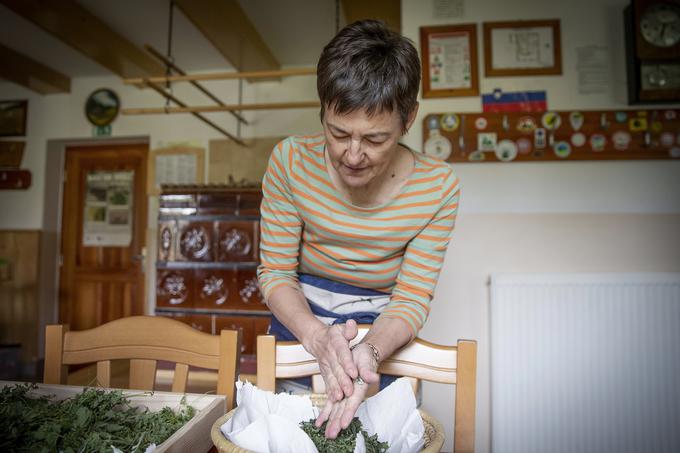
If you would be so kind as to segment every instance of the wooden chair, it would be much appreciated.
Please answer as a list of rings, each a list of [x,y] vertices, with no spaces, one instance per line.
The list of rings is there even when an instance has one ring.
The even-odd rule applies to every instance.
[[[476,381],[476,341],[459,340],[456,346],[446,346],[435,344],[418,338],[380,363],[379,373],[411,377],[415,379],[455,385],[454,453],[474,452],[475,428]],[[274,391],[276,378],[293,378],[313,376],[314,392],[320,390],[316,386],[321,380],[317,361],[297,342],[276,342],[275,337],[267,335],[257,337],[257,385],[260,389]],[[359,334],[352,344],[358,342],[366,334],[369,326],[360,326]]]
[[[153,390],[158,360],[176,362],[172,390],[174,392],[185,392],[190,365],[217,371],[217,394],[227,395],[227,408],[231,409],[234,404],[234,390],[241,347],[240,331],[223,330],[219,336],[203,333],[179,321],[159,316],[134,316],[115,320],[92,329],[80,331],[69,331],[68,325],[47,325],[46,330],[44,384],[65,384],[69,365],[97,362],[97,382],[104,387],[110,387],[111,377],[111,360],[130,359],[129,389]]]

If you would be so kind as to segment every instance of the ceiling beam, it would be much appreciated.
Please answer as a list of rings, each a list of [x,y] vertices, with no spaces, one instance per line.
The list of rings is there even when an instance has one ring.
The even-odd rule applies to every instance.
[[[0,44],[0,77],[25,87],[40,94],[70,93],[71,81],[69,77]]]
[[[392,31],[401,32],[401,0],[374,0],[370,1],[362,0],[342,0],[342,5],[345,15],[346,23],[350,24],[358,20],[367,19],[376,19],[384,21]]]
[[[280,69],[280,64],[273,55],[263,39],[242,9],[237,0],[175,0],[175,4],[179,7],[182,12],[194,25],[213,45],[237,71],[253,71],[276,70]]]
[[[81,6],[73,0],[0,0],[0,4],[4,5],[17,14],[45,30],[57,38],[121,77],[135,77],[149,75],[161,75],[165,73],[165,68],[154,59],[129,41],[117,33],[106,24]]]

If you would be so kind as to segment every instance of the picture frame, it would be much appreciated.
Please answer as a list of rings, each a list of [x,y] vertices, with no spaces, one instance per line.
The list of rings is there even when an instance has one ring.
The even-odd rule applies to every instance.
[[[560,20],[556,19],[539,20],[490,22],[483,23],[485,77],[507,76],[548,75],[562,75],[562,67]]]
[[[26,100],[9,100],[7,101],[0,101],[0,136],[4,137],[13,136],[26,136],[27,111],[28,101]]]
[[[420,33],[422,65],[422,98],[473,96],[479,95],[478,60],[477,45],[477,27],[476,23],[420,27]]]

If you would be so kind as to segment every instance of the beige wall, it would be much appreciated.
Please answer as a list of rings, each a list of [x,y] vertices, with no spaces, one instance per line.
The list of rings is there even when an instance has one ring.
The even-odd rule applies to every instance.
[[[478,340],[478,354],[477,451],[486,452],[490,450],[489,307],[489,276],[494,273],[629,272],[680,271],[680,214],[469,214],[461,213],[438,285],[429,320],[420,335],[432,341],[450,344],[459,338]],[[448,438],[443,451],[451,451],[453,398],[451,391],[444,385],[425,383],[423,407],[445,423]]]
[[[476,447],[478,452],[490,452],[489,306],[489,278],[492,273],[553,272],[680,271],[680,162],[675,161],[515,163],[458,164],[453,166],[462,181],[460,214],[436,292],[430,317],[420,335],[427,339],[450,344],[461,338],[478,340],[478,390]],[[550,109],[627,109],[622,10],[629,2],[625,0],[576,0],[569,2],[478,0],[464,2],[465,16],[459,19],[434,18],[432,1],[402,0],[402,31],[419,46],[419,26],[455,23],[478,23],[478,49],[483,49],[482,21],[560,18],[562,32],[563,76],[487,78],[483,76],[483,59],[479,60],[481,93],[488,93],[498,87],[506,91],[546,90]],[[577,48],[588,44],[609,48],[610,87],[605,93],[587,96],[578,94]],[[481,112],[480,97],[421,100],[418,119],[405,141],[416,149],[422,148],[422,119],[430,112]],[[453,399],[445,385],[425,384],[422,406],[444,422],[447,433],[444,451],[451,451]]]
[[[489,422],[488,278],[492,272],[561,272],[680,271],[680,162],[662,161],[621,162],[574,162],[511,164],[461,164],[454,166],[463,184],[460,215],[433,304],[432,314],[421,335],[437,342],[453,343],[460,337],[479,341],[477,452],[490,451]],[[551,109],[606,109],[626,108],[622,10],[629,0],[576,0],[569,2],[482,0],[464,0],[465,17],[453,20],[433,17],[432,0],[402,0],[403,32],[419,45],[418,26],[451,23],[478,23],[479,49],[482,45],[481,21],[561,18],[564,75],[544,77],[486,78],[479,74],[483,94],[499,87],[506,91],[546,89]],[[43,188],[46,170],[46,143],[50,139],[91,137],[91,129],[82,113],[85,99],[92,90],[104,86],[117,90],[125,107],[161,106],[165,103],[154,93],[122,85],[117,77],[75,78],[71,95],[38,96],[10,83],[0,83],[0,99],[29,98],[27,150],[23,166],[33,171],[34,183],[29,191],[0,191],[0,229],[38,229],[42,226]],[[114,137],[148,136],[152,147],[167,141],[190,141],[204,144],[220,135],[188,115],[121,117],[113,125]],[[305,110],[247,113],[253,124],[242,131],[245,137],[306,133],[320,130],[317,110]],[[610,51],[611,87],[605,94],[582,96],[577,92],[576,48],[588,45],[606,46]],[[299,78],[244,87],[244,102],[282,100],[307,100],[315,98],[314,78]],[[405,141],[418,150],[422,142],[422,117],[431,112],[473,112],[482,110],[479,97],[422,100],[417,121]],[[453,402],[443,385],[426,385],[423,406],[444,422],[448,433],[445,450],[451,451],[451,417]],[[216,84],[214,91],[228,103],[237,100],[237,83],[226,82]],[[186,86],[176,85],[175,92],[190,103],[203,104],[207,100]],[[234,122],[225,115],[211,115],[222,125],[235,132]]]

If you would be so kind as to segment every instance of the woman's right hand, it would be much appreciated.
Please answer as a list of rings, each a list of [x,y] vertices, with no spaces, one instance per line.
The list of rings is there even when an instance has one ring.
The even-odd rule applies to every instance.
[[[315,356],[319,364],[320,371],[325,383],[327,396],[331,402],[339,401],[353,394],[353,381],[358,375],[358,371],[348,344],[358,333],[357,323],[353,320],[348,320],[346,324],[340,324],[329,326],[321,326],[312,333],[308,342],[305,347],[311,354]]]

